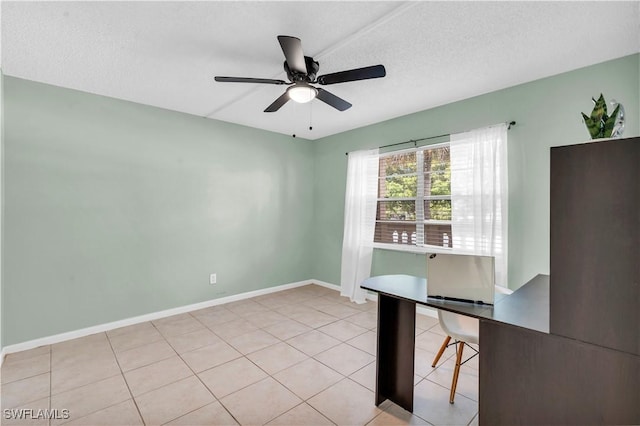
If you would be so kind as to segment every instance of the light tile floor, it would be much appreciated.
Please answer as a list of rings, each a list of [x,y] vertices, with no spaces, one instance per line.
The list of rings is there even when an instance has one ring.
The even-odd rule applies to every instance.
[[[436,369],[430,365],[445,336],[435,319],[417,314],[414,414],[409,413],[388,400],[379,407],[374,406],[377,303],[353,304],[330,289],[314,285],[293,289],[134,325],[65,342],[7,355],[1,371],[2,424],[39,425],[71,424],[76,425],[332,425],[477,425],[478,375],[477,357],[462,367],[454,405],[449,404],[448,397],[454,363],[454,348],[448,348]],[[39,410],[57,410],[58,419],[9,419],[11,412],[29,416],[29,411],[10,411],[19,408],[32,409],[31,417],[37,417]]]

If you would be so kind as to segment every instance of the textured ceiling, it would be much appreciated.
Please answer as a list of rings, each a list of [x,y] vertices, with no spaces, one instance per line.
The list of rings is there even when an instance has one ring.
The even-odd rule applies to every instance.
[[[1,2],[2,44],[2,70],[8,75],[287,134],[314,139],[623,56],[640,51],[640,1],[617,2],[215,2]],[[284,58],[276,37],[281,34],[300,37],[305,53],[320,62],[320,74],[384,63],[388,74],[386,78],[332,85],[324,87],[353,104],[352,108],[342,113],[317,100],[307,104],[288,103],[277,113],[263,113],[264,109],[284,91],[284,86],[223,83],[213,82],[214,75],[287,79],[282,67]]]

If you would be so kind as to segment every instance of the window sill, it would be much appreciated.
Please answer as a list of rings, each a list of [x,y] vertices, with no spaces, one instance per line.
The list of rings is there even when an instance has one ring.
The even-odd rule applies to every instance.
[[[447,248],[434,246],[417,246],[409,244],[405,244],[373,243],[373,248],[376,249],[405,252],[417,254],[438,253],[447,253],[452,254],[458,252],[451,248]]]

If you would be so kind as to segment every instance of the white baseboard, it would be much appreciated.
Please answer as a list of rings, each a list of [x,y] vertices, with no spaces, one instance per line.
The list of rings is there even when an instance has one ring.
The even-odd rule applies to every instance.
[[[164,310],[94,326],[32,340],[7,346],[2,349],[1,355],[3,360],[5,355],[30,349],[36,348],[40,346],[53,344],[119,328],[140,323],[159,319],[174,315],[193,311],[209,307],[246,299],[299,287],[310,284],[316,284],[333,288],[330,284],[320,282],[316,280],[306,280],[267,288],[243,293],[230,296]]]
[[[98,325],[45,337],[7,346],[0,351],[0,367],[6,354],[13,353],[62,342],[90,335],[144,322],[155,320],[179,314],[246,299],[312,284],[328,288],[340,292],[340,286],[319,280],[311,279],[248,292],[169,309]],[[417,306],[417,312],[431,317],[437,317],[437,311],[425,307]],[[377,302],[377,294],[367,293],[367,299]]]
[[[320,286],[328,288],[333,290],[340,291],[340,286],[338,285],[326,282],[319,280],[313,279],[309,281]]]

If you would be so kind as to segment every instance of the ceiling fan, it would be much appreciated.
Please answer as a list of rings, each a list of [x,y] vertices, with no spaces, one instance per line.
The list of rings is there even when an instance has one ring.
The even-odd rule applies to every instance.
[[[291,86],[286,91],[264,110],[264,112],[274,112],[279,110],[289,99],[299,103],[306,103],[316,98],[341,111],[351,108],[352,104],[326,90],[312,86],[312,84],[326,85],[361,80],[384,77],[386,73],[385,67],[381,65],[372,66],[327,74],[316,77],[320,64],[311,57],[304,56],[300,39],[295,37],[281,35],[277,37],[283,51],[285,58],[284,66],[289,82],[283,80],[254,78],[216,76],[214,81],[221,82],[250,83],[285,85]]]

